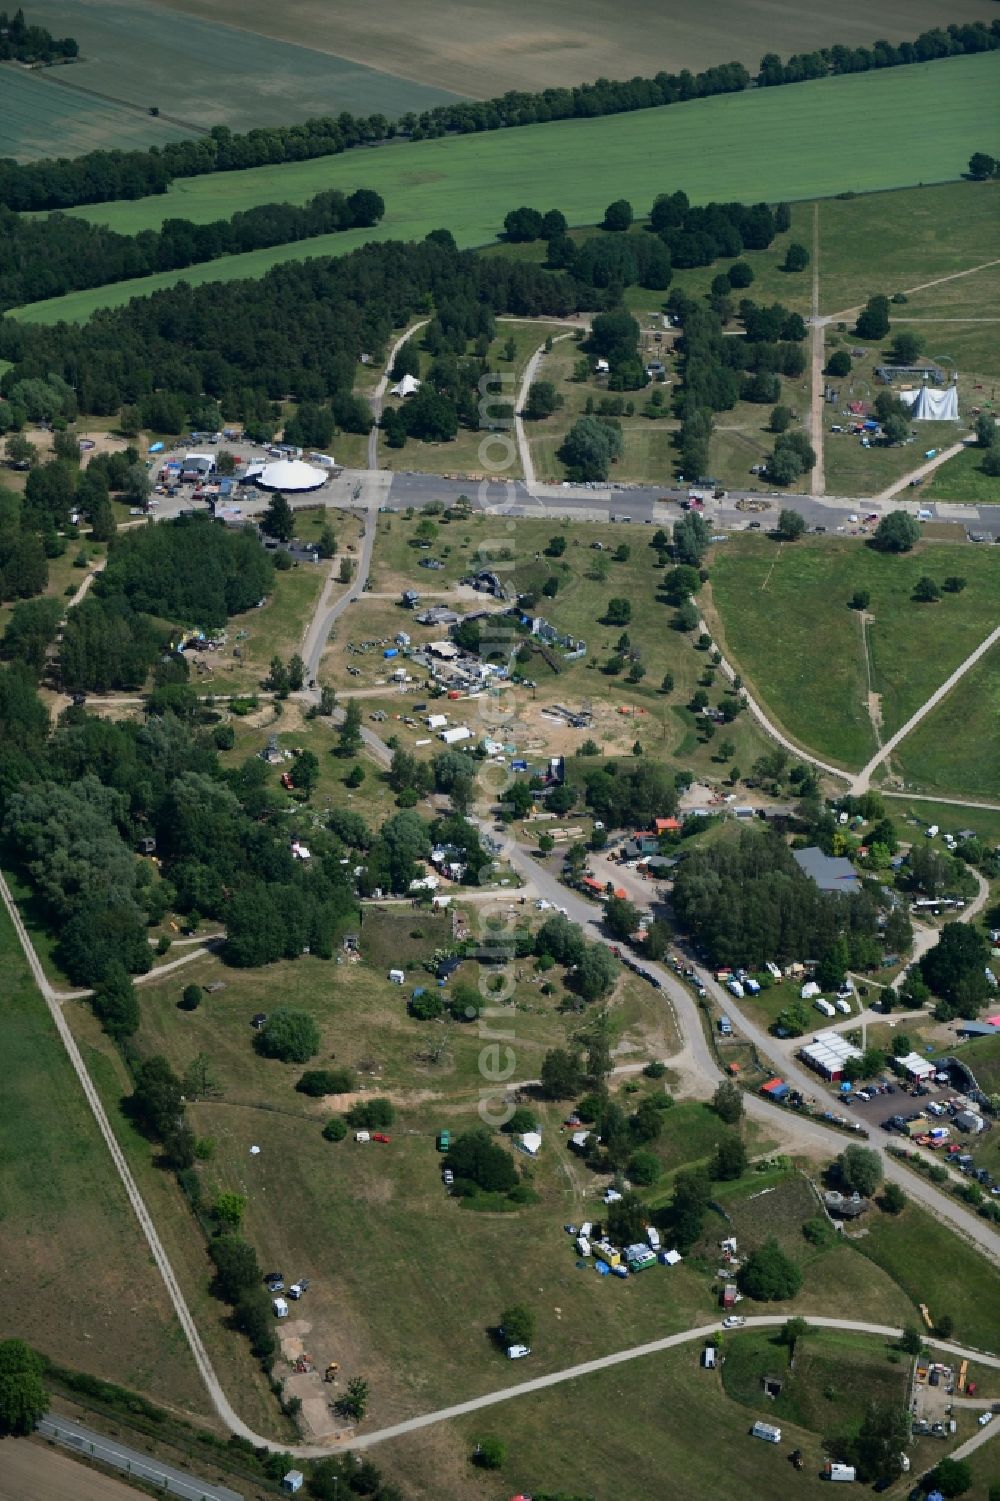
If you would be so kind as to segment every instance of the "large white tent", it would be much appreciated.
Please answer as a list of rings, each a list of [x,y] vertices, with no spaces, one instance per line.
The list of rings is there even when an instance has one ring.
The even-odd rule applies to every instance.
[[[943,389],[936,389],[923,385],[917,389],[908,391],[904,390],[899,393],[901,400],[910,407],[910,420],[957,421],[959,417],[957,388],[954,384]]]
[[[285,492],[304,492],[319,488],[327,482],[328,473],[321,469],[315,468],[299,460],[289,460],[283,459],[267,465],[255,478],[255,482],[261,487],[269,490]]]

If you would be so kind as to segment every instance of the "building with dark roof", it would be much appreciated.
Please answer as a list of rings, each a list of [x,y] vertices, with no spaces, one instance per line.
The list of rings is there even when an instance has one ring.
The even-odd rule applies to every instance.
[[[821,890],[832,893],[839,892],[856,893],[861,891],[861,882],[856,870],[850,861],[844,857],[830,857],[817,847],[810,847],[805,849],[793,851],[793,856],[799,867]]]

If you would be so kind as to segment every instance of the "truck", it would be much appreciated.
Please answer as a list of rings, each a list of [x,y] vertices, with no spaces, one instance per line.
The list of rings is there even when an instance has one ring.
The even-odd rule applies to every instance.
[[[734,978],[730,978],[726,983],[726,987],[735,998],[740,999],[744,998],[744,989],[742,983],[738,980]]]
[[[824,1466],[823,1475],[828,1481],[852,1483],[856,1480],[855,1466],[828,1460]]]
[[[733,1028],[731,1020],[726,1014],[719,1017],[718,1028],[720,1036],[729,1037],[733,1036]]]

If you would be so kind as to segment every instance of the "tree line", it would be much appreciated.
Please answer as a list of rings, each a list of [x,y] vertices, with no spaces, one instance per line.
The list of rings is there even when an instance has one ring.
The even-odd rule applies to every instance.
[[[336,189],[320,193],[301,206],[284,203],[264,204],[203,225],[180,218],[165,219],[158,232],[150,230],[131,236],[60,213],[32,220],[0,205],[0,309],[63,294],[72,290],[108,284],[212,260],[229,255],[378,223],[384,213],[384,201],[370,189],[359,189],[347,196]]]
[[[5,397],[28,381],[60,378],[70,389],[79,410],[97,415],[120,413],[124,404],[139,404],[143,424],[166,434],[187,431],[189,416],[217,403],[230,416],[281,401],[318,402],[351,394],[360,355],[384,349],[392,330],[432,302],[443,321],[451,308],[474,324],[484,310],[532,317],[544,312],[558,317],[576,310],[583,295],[570,277],[501,258],[488,262],[470,252],[457,252],[449,237],[405,245],[391,242],[366,247],[347,256],[284,264],[257,280],[179,286],[95,315],[84,325],[41,326],[0,319],[0,357],[14,364],[0,379],[0,393]]]
[[[11,61],[49,64],[62,60],[70,60],[76,58],[79,52],[78,42],[72,37],[56,38],[44,27],[27,23],[23,10],[19,7],[10,17],[6,11],[0,11],[0,61]]]
[[[859,72],[1000,48],[1000,19],[987,26],[980,23],[928,30],[911,43],[876,42],[872,48],[835,47],[793,57],[784,65],[776,54],[766,54],[755,78],[741,63],[731,62],[693,74],[688,70],[623,81],[602,80],[569,88],[549,88],[536,93],[513,91],[486,101],[464,100],[391,121],[381,114],[358,118],[345,112],[286,127],[259,127],[241,136],[219,125],[206,136],[140,151],[98,151],[73,159],[52,159],[21,165],[9,160],[0,162],[0,202],[18,210],[42,210],[164,193],[176,178],[317,158],[403,136],[412,141],[577,118],[591,118],[669,105],[760,86],[772,87],[813,77]]]

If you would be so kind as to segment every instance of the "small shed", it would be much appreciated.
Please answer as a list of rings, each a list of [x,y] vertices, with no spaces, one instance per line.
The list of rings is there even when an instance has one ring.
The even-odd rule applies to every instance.
[[[291,1470],[284,1475],[281,1483],[283,1491],[290,1493],[295,1493],[301,1490],[304,1483],[304,1477],[303,1473],[297,1470]]]

